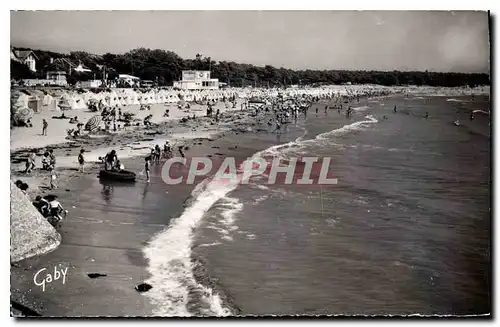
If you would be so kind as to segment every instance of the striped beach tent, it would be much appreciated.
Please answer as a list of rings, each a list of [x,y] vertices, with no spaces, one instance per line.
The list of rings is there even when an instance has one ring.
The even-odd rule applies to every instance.
[[[100,126],[102,119],[103,118],[99,115],[94,115],[96,116],[91,117],[85,126],[85,130],[88,130],[89,132],[93,132],[98,130]]]
[[[18,108],[14,115],[14,119],[19,123],[20,122],[26,122],[33,117],[34,112],[31,108],[27,107]]]

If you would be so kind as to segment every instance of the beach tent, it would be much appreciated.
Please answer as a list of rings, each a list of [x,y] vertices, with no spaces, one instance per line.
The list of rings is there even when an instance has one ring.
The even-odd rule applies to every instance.
[[[85,126],[85,130],[89,130],[87,131],[92,132],[99,130],[100,125],[102,120],[102,118],[100,115],[96,115],[92,117],[87,122]]]
[[[14,114],[14,119],[17,123],[26,122],[33,117],[34,112],[31,108],[27,107],[23,107],[16,110],[16,111]]]

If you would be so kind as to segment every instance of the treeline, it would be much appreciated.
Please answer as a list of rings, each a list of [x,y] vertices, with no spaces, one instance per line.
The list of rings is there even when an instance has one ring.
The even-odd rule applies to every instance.
[[[325,85],[350,83],[355,84],[377,84],[389,86],[396,85],[421,85],[454,87],[459,86],[465,86],[490,85],[489,74],[449,73],[405,71],[356,71],[334,70],[295,70],[275,67],[268,65],[264,67],[225,61],[215,62],[209,57],[204,57],[199,54],[193,59],[184,59],[171,51],[138,48],[123,54],[111,54],[97,55],[80,51],[63,54],[39,50],[33,50],[38,58],[37,65],[38,73],[34,74],[27,72],[11,62],[11,77],[17,79],[36,77],[43,78],[46,70],[66,70],[61,62],[51,63],[51,59],[65,58],[77,65],[81,63],[93,71],[92,74],[71,74],[70,82],[92,78],[102,79],[105,71],[109,79],[114,79],[119,74],[128,74],[136,76],[142,79],[155,81],[159,86],[172,85],[173,81],[181,80],[181,70],[211,70],[211,77],[232,86],[280,87],[290,85]]]

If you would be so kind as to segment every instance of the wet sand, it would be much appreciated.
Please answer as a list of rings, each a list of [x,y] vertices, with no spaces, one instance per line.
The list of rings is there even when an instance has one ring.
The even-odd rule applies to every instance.
[[[44,316],[152,316],[152,306],[144,296],[135,290],[135,286],[143,282],[149,277],[146,268],[147,263],[141,251],[154,234],[166,229],[170,220],[181,214],[194,185],[179,185],[167,187],[161,178],[161,165],[153,165],[150,185],[144,182],[144,176],[138,175],[135,185],[100,183],[97,177],[100,167],[95,163],[88,164],[84,174],[71,167],[56,168],[59,174],[58,189],[51,191],[43,188],[47,172],[35,170],[29,178],[19,171],[25,164],[19,163],[27,154],[26,150],[12,153],[11,178],[26,181],[30,186],[29,193],[32,198],[39,194],[56,194],[69,213],[60,230],[62,237],[61,246],[52,252],[11,265],[11,300],[21,304]],[[174,127],[168,123],[153,130],[132,131],[127,134],[83,141],[77,146],[71,143],[52,146],[59,163],[65,157],[75,158],[81,147],[92,149],[115,144],[118,152],[123,145],[163,135],[163,129],[167,129],[172,133],[181,133],[203,125],[207,119],[199,117],[196,122],[191,121],[184,127]],[[242,113],[235,113],[235,117],[226,116],[234,131],[227,131],[210,139],[200,138],[177,141],[190,148],[184,151],[187,157],[200,155],[211,156],[229,155],[229,148],[237,144],[234,135],[248,132],[247,122],[231,122],[236,117],[243,117]],[[65,284],[60,279],[47,285],[45,290],[35,284],[34,276],[42,268],[48,269],[38,276],[38,282],[48,272],[53,273],[56,266],[58,270],[68,268]],[[144,156],[121,160],[129,170],[142,171]],[[93,279],[89,277],[90,272],[108,275]],[[166,203],[169,208],[168,212],[157,212],[164,209]]]

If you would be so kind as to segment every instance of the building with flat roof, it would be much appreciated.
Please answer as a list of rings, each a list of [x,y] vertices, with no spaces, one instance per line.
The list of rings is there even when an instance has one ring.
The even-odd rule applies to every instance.
[[[134,87],[138,85],[140,81],[140,78],[138,77],[126,74],[119,74],[119,76],[117,80],[117,84],[122,87],[124,86],[127,87]]]
[[[211,71],[201,71],[190,70],[186,71],[182,71],[182,81],[175,81],[173,87],[184,90],[215,90],[219,89],[219,80],[210,78]]]

